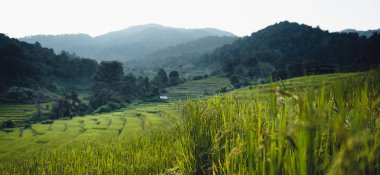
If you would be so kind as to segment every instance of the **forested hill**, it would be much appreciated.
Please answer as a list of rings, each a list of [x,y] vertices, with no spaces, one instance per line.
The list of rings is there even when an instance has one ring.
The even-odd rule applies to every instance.
[[[266,78],[271,75],[275,78],[286,78],[308,74],[315,74],[335,72],[344,72],[365,70],[380,64],[380,34],[375,34],[369,38],[360,36],[356,33],[332,33],[305,25],[301,25],[297,23],[292,23],[285,21],[267,27],[249,36],[241,38],[231,44],[217,49],[211,54],[203,56],[203,64],[210,65],[218,64],[217,72],[240,80],[248,77],[253,79],[262,78]]]
[[[3,34],[0,34],[0,58],[1,62],[0,67],[0,101],[6,101],[11,99],[7,99],[7,95],[12,96],[12,101],[13,100],[31,99],[30,98],[37,89],[44,92],[56,92],[64,90],[77,90],[89,87],[89,81],[97,68],[98,64],[95,60],[79,58],[76,56],[63,52],[58,55],[54,53],[53,49],[43,48],[39,43],[31,44],[12,39]]]
[[[209,36],[234,36],[232,33],[226,32],[220,30],[208,28],[202,29],[188,29],[167,27],[155,24],[149,24],[147,25],[136,26],[94,37],[84,34],[49,35],[39,35],[20,38],[20,40],[32,43],[37,41],[41,43],[42,46],[52,48],[58,52],[65,50],[76,53],[77,55],[91,58],[99,60],[112,60],[125,61],[140,58],[145,56],[149,53],[157,50]]]
[[[210,53],[217,48],[222,46],[226,44],[230,44],[234,42],[238,37],[218,36],[210,36],[202,38],[196,40],[158,50],[151,53],[141,59],[137,60],[134,62],[127,62],[126,66],[128,67],[135,66],[144,68],[142,69],[147,69],[162,68],[179,70],[190,69],[194,69],[195,64],[200,61],[201,56],[205,54]]]

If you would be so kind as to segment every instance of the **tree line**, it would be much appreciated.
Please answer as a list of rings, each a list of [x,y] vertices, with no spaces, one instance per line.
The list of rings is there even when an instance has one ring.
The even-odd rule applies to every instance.
[[[65,95],[55,103],[52,109],[52,114],[53,118],[70,117],[83,114],[109,112],[116,109],[124,107],[128,104],[136,100],[149,101],[157,101],[160,93],[165,91],[164,89],[169,86],[174,86],[183,82],[177,71],[171,71],[168,76],[164,69],[159,69],[153,79],[151,80],[147,77],[143,77],[141,76],[137,77],[131,73],[125,74],[122,63],[115,61],[101,61],[92,79],[91,93],[88,105],[79,100],[75,92],[70,95]]]

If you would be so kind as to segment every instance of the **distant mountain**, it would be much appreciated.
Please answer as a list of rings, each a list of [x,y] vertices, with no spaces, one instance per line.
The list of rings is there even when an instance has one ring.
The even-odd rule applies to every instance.
[[[366,36],[368,38],[374,34],[375,32],[380,33],[380,29],[372,30],[363,31],[359,31],[354,29],[344,29],[346,30],[342,30],[341,33],[357,33],[361,36]]]
[[[117,60],[122,61],[131,60],[143,57],[149,53],[157,50],[187,42],[209,36],[234,36],[232,33],[226,32],[216,29],[204,28],[206,29],[187,29],[167,27],[155,24],[149,24],[147,25],[135,26],[123,30],[117,31],[94,37],[84,34],[47,35],[38,35],[20,38],[20,40],[32,43],[38,42],[43,46],[53,48],[57,52],[64,50],[75,53],[81,56],[93,58],[99,60]]]
[[[130,66],[135,67],[144,67],[144,69],[161,68],[166,68],[179,70],[184,69],[192,69],[194,65],[198,62],[202,55],[210,53],[215,49],[224,45],[233,43],[238,37],[220,36],[209,36],[174,46],[172,46],[149,53],[149,54],[141,59],[137,60],[137,63],[131,64]],[[129,66],[127,62],[126,66]]]

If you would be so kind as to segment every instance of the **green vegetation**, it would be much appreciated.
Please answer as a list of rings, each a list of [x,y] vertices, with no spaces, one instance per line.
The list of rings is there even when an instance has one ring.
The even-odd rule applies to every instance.
[[[195,99],[195,98],[204,96],[208,95],[217,94],[227,91],[230,87],[230,83],[228,79],[227,78],[219,77],[211,77],[209,78],[203,79],[201,80],[189,81],[179,85],[167,88],[166,91],[167,91],[166,95],[167,95],[170,101],[182,99],[183,100],[187,100],[185,99],[190,98]]]
[[[126,63],[128,69],[142,68],[147,70],[155,68],[160,67],[164,68],[168,70],[172,70],[186,71],[186,74],[190,74],[200,70],[205,73],[207,72],[204,67],[200,67],[197,63],[202,60],[202,55],[212,53],[212,51],[224,45],[233,43],[238,37],[226,36],[209,36],[170,47],[169,47],[155,51],[150,53],[146,56],[138,60],[130,61]],[[208,68],[212,69],[210,66],[205,66]]]
[[[0,35],[0,58],[5,64],[0,64],[0,102],[26,102],[35,104],[0,104],[0,174],[380,174],[380,68],[368,72],[325,74],[333,72],[361,71],[376,67],[379,63],[380,35],[375,33],[370,38],[360,37],[356,34],[331,33],[297,23],[281,22],[215,50],[212,54],[200,55],[209,51],[205,46],[199,54],[192,53],[203,45],[191,43],[176,47],[184,52],[180,54],[170,49],[163,51],[163,56],[157,61],[170,67],[169,75],[161,67],[150,81],[148,77],[136,77],[131,73],[125,74],[122,63],[115,61],[103,61],[99,64],[93,60],[79,58],[66,52],[56,55],[52,49],[42,48],[39,43],[29,44]],[[189,68],[190,60],[199,62],[198,69],[191,69],[192,81],[185,81],[183,71],[171,70],[176,66]],[[169,65],[164,61],[173,61],[180,57],[188,59],[175,63],[187,65]],[[158,103],[160,95],[168,95],[169,101]],[[260,84],[268,81],[267,76],[278,81],[268,84]],[[220,39],[210,39],[211,43],[218,45]],[[57,98],[55,103],[41,103]],[[208,74],[211,69],[215,69],[210,78]],[[284,80],[285,79],[303,75],[307,76]],[[247,87],[227,93],[243,86]],[[81,90],[79,96],[74,90]],[[223,38],[229,43],[231,38]],[[60,92],[62,97],[57,99]]]
[[[79,58],[75,55],[64,52],[57,55],[52,49],[44,48],[37,42],[33,44],[30,44],[13,39],[10,38],[3,34],[0,34],[0,103],[4,102],[9,103],[33,103],[36,97],[43,101],[49,101],[57,97],[56,93],[61,92],[77,90],[88,90],[90,87],[90,80],[98,65],[95,60]]]
[[[0,168],[0,174],[26,174],[30,173],[35,174],[52,174],[56,173],[61,174],[87,174],[85,173],[96,174],[99,172],[115,174],[137,172],[141,172],[146,175],[149,172],[154,172],[173,163],[174,158],[172,145],[172,137],[169,129],[164,129],[171,127],[170,121],[176,113],[176,105],[169,103],[161,104],[157,103],[141,104],[133,104],[128,107],[118,112],[80,117],[75,117],[68,120],[55,120],[54,122],[42,124],[34,124],[29,128],[16,128],[0,131],[0,165],[7,167],[5,172]],[[20,164],[9,163],[15,161],[21,160]],[[171,156],[173,157],[169,162],[164,160]],[[166,156],[158,156],[157,152],[161,153]],[[154,161],[154,164],[146,164],[150,161]],[[82,166],[82,170],[76,169]],[[109,167],[104,169],[103,165]],[[35,165],[35,169],[31,167]],[[80,165],[77,163],[84,163]]]
[[[33,104],[0,104],[0,124],[2,121],[11,120],[17,123],[28,119],[35,114],[36,110],[36,106]],[[46,112],[50,110],[51,104],[49,103],[42,103],[41,106],[43,107],[43,111]]]
[[[5,174],[168,174],[345,174],[380,174],[379,164],[380,150],[380,120],[378,116],[380,109],[379,91],[380,87],[380,72],[372,72],[349,74],[331,74],[296,78],[264,85],[253,86],[212,97],[179,103],[135,103],[117,112],[74,118],[70,120],[57,120],[50,124],[34,124],[28,129],[15,128],[7,131],[0,131],[0,173]],[[196,88],[206,87],[205,82],[210,82],[209,78],[179,85]],[[213,83],[224,81],[227,85],[229,80],[211,77]]]
[[[250,36],[240,38],[231,44],[215,49],[212,54],[204,55],[202,61],[204,65],[211,65],[216,66],[215,70],[218,74],[228,76],[235,87],[239,87],[249,81],[271,77],[276,80],[284,79],[306,75],[322,74],[340,72],[348,72],[365,71],[375,67],[380,64],[380,34],[374,33],[371,37],[367,38],[356,33],[332,33],[322,30],[318,27],[314,28],[306,25],[284,21],[267,27],[254,33]]]
[[[360,74],[334,80],[330,84],[320,80],[318,85],[311,80],[312,86],[304,87],[295,87],[296,91],[292,90],[285,90],[287,86],[280,83],[274,83],[265,91],[271,91],[266,96],[246,95],[241,96],[229,95],[197,101],[190,101],[186,103],[183,111],[180,144],[182,148],[177,159],[177,164],[184,174],[380,174],[379,164],[380,160],[380,121],[379,117],[380,107],[380,72],[371,72],[367,74]],[[329,76],[315,78],[329,80]],[[308,82],[307,78],[303,77],[303,82]],[[300,79],[293,80],[299,83]],[[292,83],[287,81],[283,84]],[[261,95],[260,91],[255,92]]]

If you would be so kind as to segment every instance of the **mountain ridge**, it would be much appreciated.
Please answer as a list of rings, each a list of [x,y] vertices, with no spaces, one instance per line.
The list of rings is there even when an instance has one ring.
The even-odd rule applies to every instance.
[[[368,38],[374,34],[375,32],[380,33],[380,28],[378,29],[364,30],[348,29],[346,29],[339,32],[344,33],[357,33],[361,36],[364,36]]]
[[[19,40],[31,43],[39,42],[42,46],[52,48],[58,53],[62,50],[73,52],[80,56],[93,58],[99,61],[102,60],[114,60],[123,61],[141,58],[150,52],[165,48],[166,47],[172,46],[209,36],[236,36],[229,32],[211,28],[191,29],[168,27],[156,24],[148,24],[146,25],[134,26],[124,29],[107,33],[93,37],[87,34],[71,34],[49,35],[36,35],[19,38]]]

